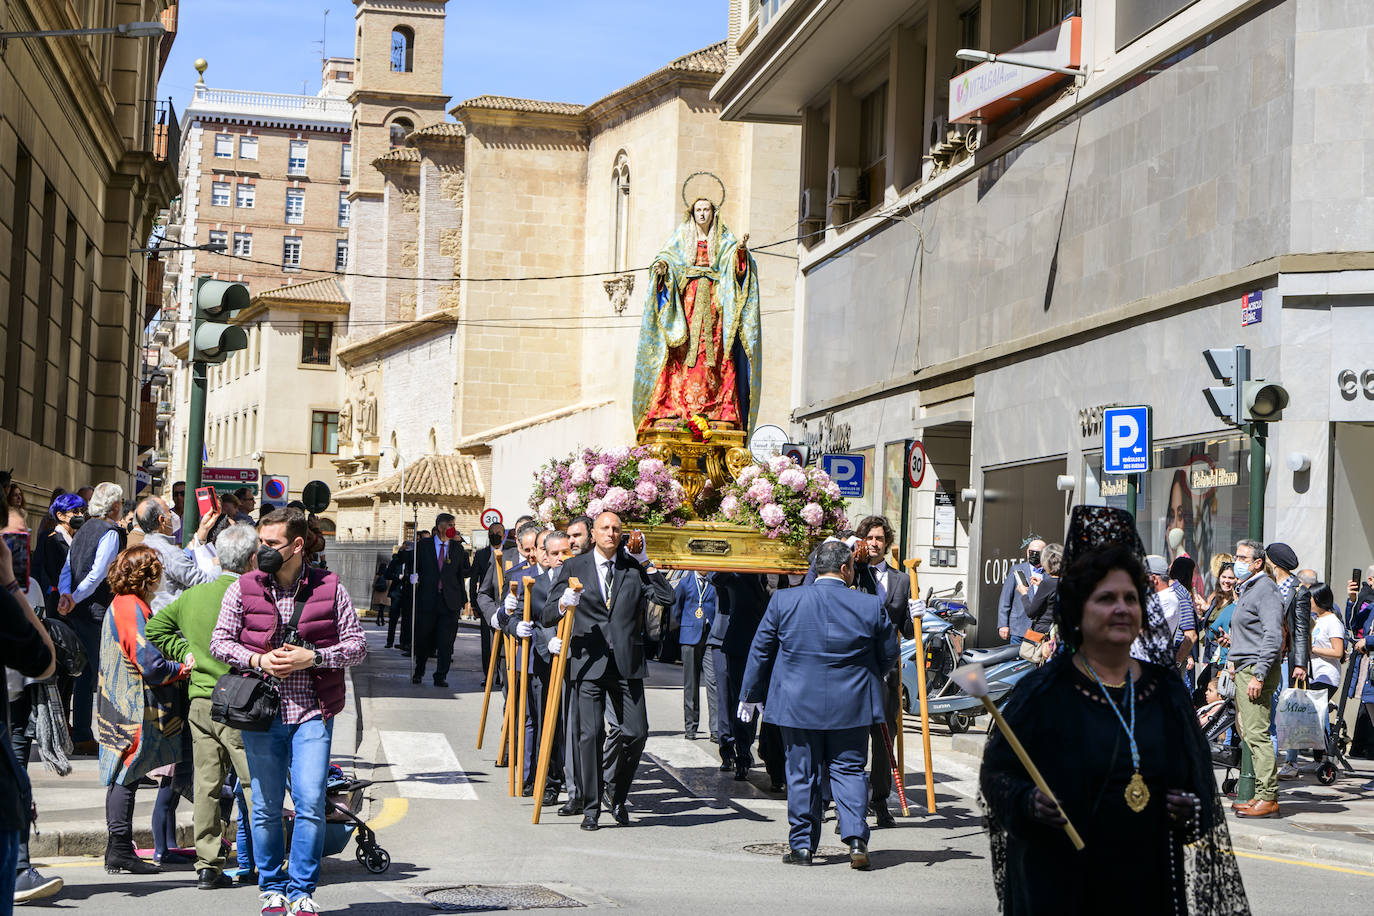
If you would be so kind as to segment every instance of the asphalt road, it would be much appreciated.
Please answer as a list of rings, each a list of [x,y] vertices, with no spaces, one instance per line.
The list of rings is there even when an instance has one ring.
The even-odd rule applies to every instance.
[[[971,794],[977,761],[936,745],[937,815],[928,815],[917,805],[896,829],[873,832],[871,873],[853,872],[828,824],[821,843],[837,853],[809,870],[783,866],[776,857],[787,835],[784,801],[769,791],[761,768],[746,785],[716,771],[714,749],[707,741],[687,742],[681,734],[680,668],[657,665],[648,693],[652,736],[632,792],[632,826],[580,832],[577,818],[561,818],[546,808],[541,825],[530,824],[531,800],[508,797],[506,769],[493,766],[501,708],[494,700],[483,752],[474,749],[481,700],[475,630],[461,631],[449,690],[411,686],[404,658],[382,646],[378,631],[368,626],[374,652],[354,676],[362,707],[358,770],[376,781],[365,813],[393,860],[389,872],[373,877],[355,862],[352,847],[326,861],[318,901],[326,912],[363,916],[438,912],[426,894],[449,888],[496,887],[495,894],[512,894],[511,886],[534,886],[518,892],[526,902],[556,902],[550,893],[570,898],[565,905],[613,907],[636,913],[763,914],[909,912],[988,914],[996,912],[986,841]],[[258,904],[253,889],[196,892],[190,868],[147,878],[107,877],[94,859],[45,862],[43,870],[63,876],[68,886],[50,907],[143,916],[152,901],[160,912],[254,913]],[[1374,871],[1238,853],[1254,913],[1286,916],[1310,908],[1329,916],[1369,913]]]

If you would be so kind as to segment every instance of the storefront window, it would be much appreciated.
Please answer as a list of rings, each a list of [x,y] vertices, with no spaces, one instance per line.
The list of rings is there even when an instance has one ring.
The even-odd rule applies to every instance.
[[[1139,531],[1148,552],[1163,555],[1170,561],[1185,554],[1195,560],[1199,568],[1193,586],[1209,592],[1213,584],[1210,567],[1214,553],[1232,553],[1236,541],[1248,532],[1249,465],[1248,442],[1241,436],[1228,436],[1155,447],[1152,472],[1142,476],[1138,500]],[[1102,455],[1088,456],[1083,501],[1088,504],[1126,507],[1126,477],[1102,475]]]

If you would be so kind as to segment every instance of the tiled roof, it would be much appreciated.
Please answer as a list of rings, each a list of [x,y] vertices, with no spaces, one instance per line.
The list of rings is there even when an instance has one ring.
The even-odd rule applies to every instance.
[[[479,498],[485,495],[475,460],[468,455],[426,455],[405,468],[405,494],[407,499],[426,499],[439,501],[457,498]],[[370,483],[342,490],[338,494],[339,499],[348,499],[357,496],[399,497],[402,473],[398,472]]]
[[[349,301],[341,285],[336,277],[325,277],[320,279],[288,285],[260,293],[256,298],[277,301],[323,303],[347,305]]]
[[[394,162],[417,162],[421,161],[421,156],[418,150],[411,148],[396,148],[374,160],[374,164]]]
[[[482,95],[461,103],[457,108],[506,110],[535,113],[571,115],[581,114],[585,107],[578,104],[546,101],[488,95]]]
[[[724,73],[726,66],[726,42],[722,41],[708,47],[683,56],[669,64],[667,69],[680,71],[695,72]]]
[[[407,136],[407,140],[412,140],[420,138],[461,138],[466,136],[466,131],[462,123],[442,122],[417,129]]]

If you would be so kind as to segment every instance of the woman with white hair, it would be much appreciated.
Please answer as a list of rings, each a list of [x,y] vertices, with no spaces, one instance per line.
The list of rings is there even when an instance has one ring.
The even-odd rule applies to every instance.
[[[92,726],[92,711],[100,654],[101,629],[106,610],[114,597],[106,578],[111,565],[126,545],[126,531],[115,522],[122,514],[124,494],[120,485],[110,482],[103,482],[96,486],[88,503],[88,521],[75,533],[60,578],[58,612],[76,632],[88,655],[88,667],[78,676],[73,691],[71,732],[77,755],[93,755],[98,751]]]

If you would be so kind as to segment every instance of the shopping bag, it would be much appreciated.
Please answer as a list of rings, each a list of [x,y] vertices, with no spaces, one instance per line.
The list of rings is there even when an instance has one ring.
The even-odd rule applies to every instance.
[[[1325,747],[1328,716],[1328,699],[1325,689],[1309,690],[1289,688],[1281,692],[1276,714],[1276,727],[1279,750],[1304,750]]]

